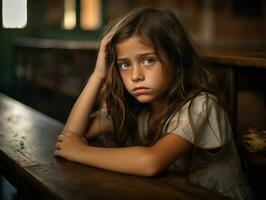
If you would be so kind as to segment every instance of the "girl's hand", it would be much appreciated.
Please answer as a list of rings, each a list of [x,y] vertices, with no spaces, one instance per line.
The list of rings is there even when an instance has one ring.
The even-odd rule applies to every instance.
[[[101,41],[98,55],[94,72],[95,75],[102,79],[105,79],[107,74],[107,70],[106,55],[107,52],[106,51],[108,43],[110,42],[113,36],[114,32],[115,31],[111,31],[105,36],[104,37]]]
[[[71,161],[77,161],[78,156],[83,152],[84,148],[86,148],[88,144],[85,138],[84,138],[72,133],[67,132],[58,136],[58,140],[56,144],[56,148],[55,153],[54,151],[55,156],[59,156]]]

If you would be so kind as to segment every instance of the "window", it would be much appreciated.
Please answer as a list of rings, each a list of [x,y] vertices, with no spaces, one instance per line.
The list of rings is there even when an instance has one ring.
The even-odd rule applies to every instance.
[[[55,0],[57,1],[51,0],[46,0],[45,4],[44,21],[45,26],[52,28],[58,29],[71,30],[79,29],[86,30],[98,30],[101,26],[101,0]]]
[[[2,22],[3,28],[22,28],[26,27],[27,23],[27,0],[2,0]]]
[[[80,18],[81,24],[81,28],[84,30],[94,30],[100,28],[100,4],[99,0],[81,0],[81,11],[80,15],[81,19]]]
[[[72,29],[76,27],[76,1],[74,0],[64,0],[64,16],[63,25],[63,29],[70,30],[68,29]]]

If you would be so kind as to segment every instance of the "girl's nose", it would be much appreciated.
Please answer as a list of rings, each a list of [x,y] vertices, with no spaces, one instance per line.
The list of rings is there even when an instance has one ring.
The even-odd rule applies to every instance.
[[[140,67],[142,66],[133,66],[132,71],[131,78],[133,82],[143,81],[145,79],[143,71],[144,70]]]

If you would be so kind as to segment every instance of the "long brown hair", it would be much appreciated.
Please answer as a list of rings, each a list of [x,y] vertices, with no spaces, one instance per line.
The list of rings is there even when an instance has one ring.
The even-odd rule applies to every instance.
[[[183,28],[176,17],[171,11],[148,8],[144,8],[132,11],[115,24],[109,26],[105,34],[111,30],[115,31],[112,39],[107,47],[107,61],[109,68],[109,73],[107,79],[105,90],[105,96],[104,100],[107,106],[108,113],[113,123],[113,132],[109,134],[109,141],[112,141],[114,145],[121,147],[135,145],[152,145],[161,137],[166,134],[164,132],[167,121],[184,106],[187,102],[191,103],[196,96],[203,92],[207,94],[212,94],[217,95],[217,90],[215,76],[209,70],[207,66],[202,64],[191,44],[190,40]],[[118,43],[127,39],[134,34],[138,34],[137,35],[154,46],[155,51],[160,59],[160,52],[164,53],[169,61],[171,74],[170,79],[170,86],[165,94],[165,102],[163,111],[159,113],[154,121],[150,126],[147,134],[145,138],[139,137],[137,120],[139,113],[148,105],[141,104],[130,95],[124,86],[120,76],[119,70],[116,63],[116,54],[115,47]],[[191,115],[189,115],[191,125],[194,127],[191,119]],[[196,134],[196,130],[193,130],[194,134]]]

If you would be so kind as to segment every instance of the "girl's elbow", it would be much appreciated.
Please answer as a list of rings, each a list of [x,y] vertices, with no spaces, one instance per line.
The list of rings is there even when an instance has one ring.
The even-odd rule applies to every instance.
[[[145,170],[141,171],[144,173],[141,175],[148,177],[153,177],[158,175],[163,171],[162,167],[159,162],[155,159],[151,157],[149,158],[147,158],[145,164],[144,162],[143,169]]]
[[[158,175],[159,175],[160,171],[153,169],[147,169],[143,172],[142,176],[149,177],[154,177]]]

